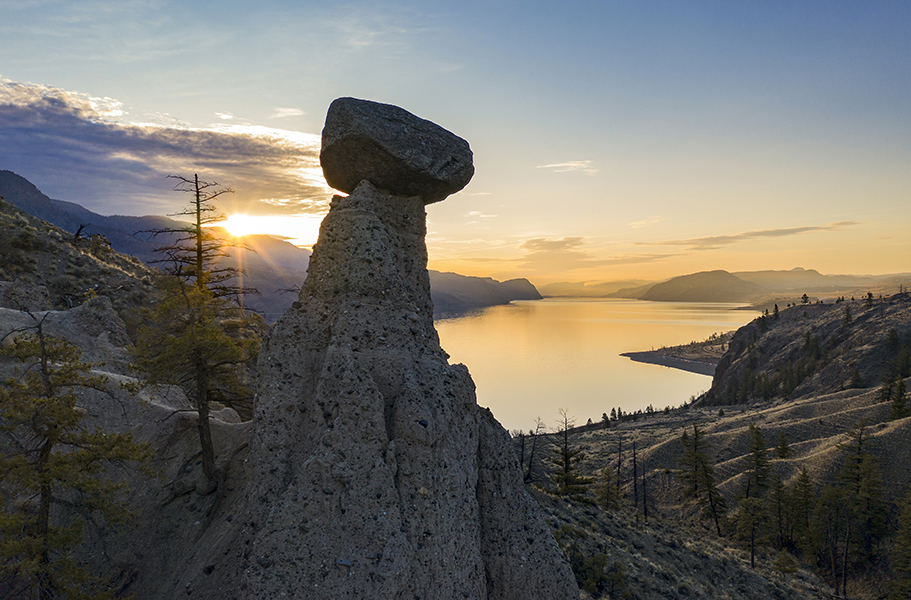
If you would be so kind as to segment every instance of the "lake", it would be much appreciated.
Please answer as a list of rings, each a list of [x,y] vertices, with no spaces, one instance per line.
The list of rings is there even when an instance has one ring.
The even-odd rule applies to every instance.
[[[618,299],[550,298],[538,301],[523,301],[492,307],[435,322],[443,349],[450,354],[450,362],[466,364],[477,387],[478,404],[488,407],[507,429],[530,430],[539,416],[549,427],[553,426],[562,407],[581,425],[590,418],[595,422],[615,407],[629,413],[653,405],[655,409],[678,406],[711,387],[711,377],[659,366],[639,363],[618,355],[624,352],[649,350],[707,339],[712,334],[737,329],[760,314],[754,310],[735,310],[743,305],[710,303],[668,303]]]

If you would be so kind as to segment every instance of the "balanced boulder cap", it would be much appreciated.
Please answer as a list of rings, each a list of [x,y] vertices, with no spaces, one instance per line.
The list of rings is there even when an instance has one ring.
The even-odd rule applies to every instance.
[[[471,150],[468,142],[436,124],[421,118],[397,106],[352,98],[338,98],[330,105],[322,135],[320,160],[324,175],[330,186],[346,193],[351,193],[362,180],[367,180],[376,187],[398,196],[419,196],[427,204],[440,201],[465,187],[474,173]]]

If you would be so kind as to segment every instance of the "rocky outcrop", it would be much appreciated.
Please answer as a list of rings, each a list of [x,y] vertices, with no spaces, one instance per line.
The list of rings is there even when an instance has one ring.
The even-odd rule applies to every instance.
[[[42,285],[34,285],[18,280],[13,282],[0,281],[0,307],[26,311],[45,311],[51,308],[48,289]]]
[[[107,369],[122,373],[127,371],[129,360],[127,349],[130,343],[125,324],[113,308],[111,300],[104,296],[98,296],[75,308],[65,311],[33,311],[24,303],[21,309],[0,308],[0,340],[12,340],[18,333],[33,334],[38,322],[42,322],[44,334],[65,340],[82,350],[81,360],[103,366]],[[17,282],[16,286],[4,286],[0,281],[0,289],[11,289],[38,304],[46,303],[46,288]]]
[[[524,490],[518,465],[505,431],[487,410],[477,407],[473,383],[465,366],[449,364],[434,329],[425,251],[425,204],[467,184],[462,164],[462,182],[442,189],[437,181],[409,184],[403,188],[358,166],[389,162],[389,155],[423,156],[417,163],[447,163],[451,134],[396,107],[368,104],[356,128],[364,138],[349,148],[354,160],[324,166],[328,180],[333,169],[352,170],[358,182],[349,197],[335,197],[323,225],[299,299],[276,325],[260,356],[260,389],[247,463],[251,478],[243,592],[247,598],[395,598],[560,599],[579,598],[573,575],[537,507]],[[323,156],[331,155],[334,110],[365,107],[362,101],[342,100],[334,102],[327,123]],[[396,153],[379,150],[386,140],[395,140]],[[408,196],[389,192],[406,188]],[[383,167],[391,174],[399,167]]]

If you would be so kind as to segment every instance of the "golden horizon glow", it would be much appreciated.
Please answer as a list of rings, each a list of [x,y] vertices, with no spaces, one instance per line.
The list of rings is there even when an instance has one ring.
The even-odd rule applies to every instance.
[[[241,237],[246,235],[261,234],[283,238],[294,245],[304,247],[312,247],[317,241],[322,216],[305,214],[301,215],[273,216],[250,215],[242,213],[229,215],[227,219],[216,224],[224,228],[234,237]]]

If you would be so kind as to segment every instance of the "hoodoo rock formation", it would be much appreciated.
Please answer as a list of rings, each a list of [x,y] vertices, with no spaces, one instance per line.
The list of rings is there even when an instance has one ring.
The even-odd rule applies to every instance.
[[[465,187],[474,171],[467,142],[397,107],[343,97],[332,104],[323,134],[322,164],[328,182],[351,195],[335,197],[323,223],[298,302],[278,321],[260,356],[260,384],[247,461],[251,481],[247,497],[245,567],[240,593],[246,598],[509,599],[578,599],[575,579],[539,510],[525,491],[507,433],[476,401],[473,383],[465,366],[449,364],[433,325],[425,242],[425,206]]]

